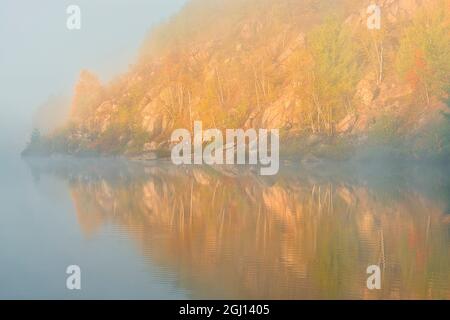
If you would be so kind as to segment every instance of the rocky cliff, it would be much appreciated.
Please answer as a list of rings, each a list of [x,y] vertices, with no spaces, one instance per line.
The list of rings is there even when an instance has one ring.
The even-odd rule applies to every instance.
[[[381,29],[369,30],[367,21],[373,13],[367,10],[372,1],[360,0],[281,0],[277,1],[259,0],[193,0],[177,15],[154,30],[143,46],[140,58],[129,72],[103,86],[92,73],[83,70],[74,94],[71,119],[67,125],[46,137],[45,148],[52,153],[87,154],[120,154],[136,156],[169,150],[170,133],[177,128],[192,128],[193,121],[202,120],[206,128],[278,128],[281,132],[282,150],[286,156],[300,153],[304,154],[340,156],[365,145],[403,146],[413,155],[448,152],[445,144],[448,125],[441,115],[445,108],[446,88],[450,82],[450,2],[446,0],[377,0],[381,10]]]

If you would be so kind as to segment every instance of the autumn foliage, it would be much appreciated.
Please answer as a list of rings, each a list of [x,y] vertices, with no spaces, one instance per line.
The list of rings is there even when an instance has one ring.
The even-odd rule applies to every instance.
[[[383,8],[384,16],[381,30],[368,30],[366,24],[367,2],[362,0],[333,1],[329,0],[192,0],[175,16],[153,30],[144,43],[138,60],[127,73],[105,85],[101,85],[96,76],[84,70],[75,89],[70,127],[53,135],[57,141],[69,141],[75,152],[85,150],[102,153],[133,154],[169,147],[168,140],[174,128],[192,128],[193,121],[201,120],[207,128],[279,128],[282,134],[282,146],[288,146],[294,140],[295,153],[310,136],[322,143],[334,143],[338,140],[349,146],[362,140],[386,118],[403,120],[396,123],[393,135],[399,135],[401,131],[408,132],[420,122],[421,114],[431,114],[445,93],[443,88],[450,83],[450,51],[449,0],[425,0],[417,7],[402,7],[404,2],[392,1]]]

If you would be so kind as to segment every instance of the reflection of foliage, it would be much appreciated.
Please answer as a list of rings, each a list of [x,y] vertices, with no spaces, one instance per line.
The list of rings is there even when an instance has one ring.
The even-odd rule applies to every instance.
[[[331,298],[449,298],[448,288],[450,259],[448,231],[443,208],[448,201],[441,187],[450,178],[438,171],[433,174],[421,171],[419,177],[401,167],[392,169],[397,175],[393,179],[391,172],[375,171],[368,174],[362,170],[356,175],[354,167],[329,169],[307,174],[295,169],[284,171],[275,179],[262,179],[245,172],[239,173],[233,177],[210,168],[179,168],[162,164],[157,166],[121,166],[108,169],[108,165],[101,162],[97,171],[92,164],[86,169],[71,170],[63,169],[57,172],[71,181],[70,187],[81,226],[86,233],[92,232],[105,223],[119,225],[132,232],[144,254],[165,269],[176,268],[181,286],[186,287],[199,296],[245,298]],[[378,292],[364,292],[365,270],[370,264],[378,264],[383,267],[383,290]],[[417,179],[421,184],[437,186],[437,191],[427,194],[418,190],[412,182]]]

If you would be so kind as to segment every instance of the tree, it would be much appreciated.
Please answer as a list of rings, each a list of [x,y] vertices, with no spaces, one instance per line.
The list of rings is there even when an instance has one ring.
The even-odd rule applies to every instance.
[[[446,143],[449,147],[450,150],[450,85],[447,90],[447,96],[445,100],[445,102],[447,106],[447,112],[444,112],[444,117],[445,117],[447,121],[446,132],[446,138],[445,136]]]
[[[450,15],[445,7],[448,1],[444,1],[441,6],[433,8],[421,13],[414,18],[410,26],[407,27],[400,41],[400,46],[397,58],[397,63],[400,74],[414,89],[422,94],[429,105],[433,96],[442,97],[450,80]]]
[[[72,119],[83,120],[90,116],[95,109],[99,105],[97,105],[101,100],[102,90],[102,86],[97,76],[89,71],[85,70],[82,70],[77,85],[76,83],[75,92],[71,109],[71,115]]]
[[[316,126],[319,132],[325,130],[328,135],[333,135],[336,122],[345,115],[352,103],[352,99],[360,73],[359,54],[359,48],[354,40],[350,31],[345,27],[336,19],[330,19],[310,33],[308,47],[311,55],[314,61],[310,74],[312,86],[311,100],[316,112]]]
[[[22,156],[37,155],[43,152],[44,151],[42,138],[39,129],[34,129],[31,134],[31,136],[26,148],[22,151]]]
[[[362,45],[364,49],[367,60],[371,68],[376,76],[376,82],[379,87],[383,81],[385,77],[386,69],[386,54],[388,50],[387,45],[390,39],[388,38],[389,34],[386,28],[383,23],[383,27],[379,30],[375,29],[371,30],[364,28],[360,36]]]
[[[29,144],[31,146],[39,146],[41,143],[41,135],[40,130],[35,128],[32,132]]]

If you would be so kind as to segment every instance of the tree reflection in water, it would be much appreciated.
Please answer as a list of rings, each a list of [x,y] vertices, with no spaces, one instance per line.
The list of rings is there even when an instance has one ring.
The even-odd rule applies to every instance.
[[[175,167],[168,163],[139,164],[116,161],[83,160],[79,161],[66,160],[53,163],[34,161],[29,163],[36,178],[43,174],[52,174],[68,181],[80,225],[86,237],[93,237],[104,224],[115,224],[135,240],[143,255],[162,268],[178,275],[178,285],[190,291],[193,298],[276,299],[354,299],[411,299],[420,298],[431,299],[450,298],[450,253],[449,178],[445,169],[395,167],[381,169],[333,165],[309,170],[295,165],[286,165],[276,177],[260,177],[250,169],[230,167]],[[382,291],[369,291],[366,287],[366,268],[374,263],[382,268]]]

